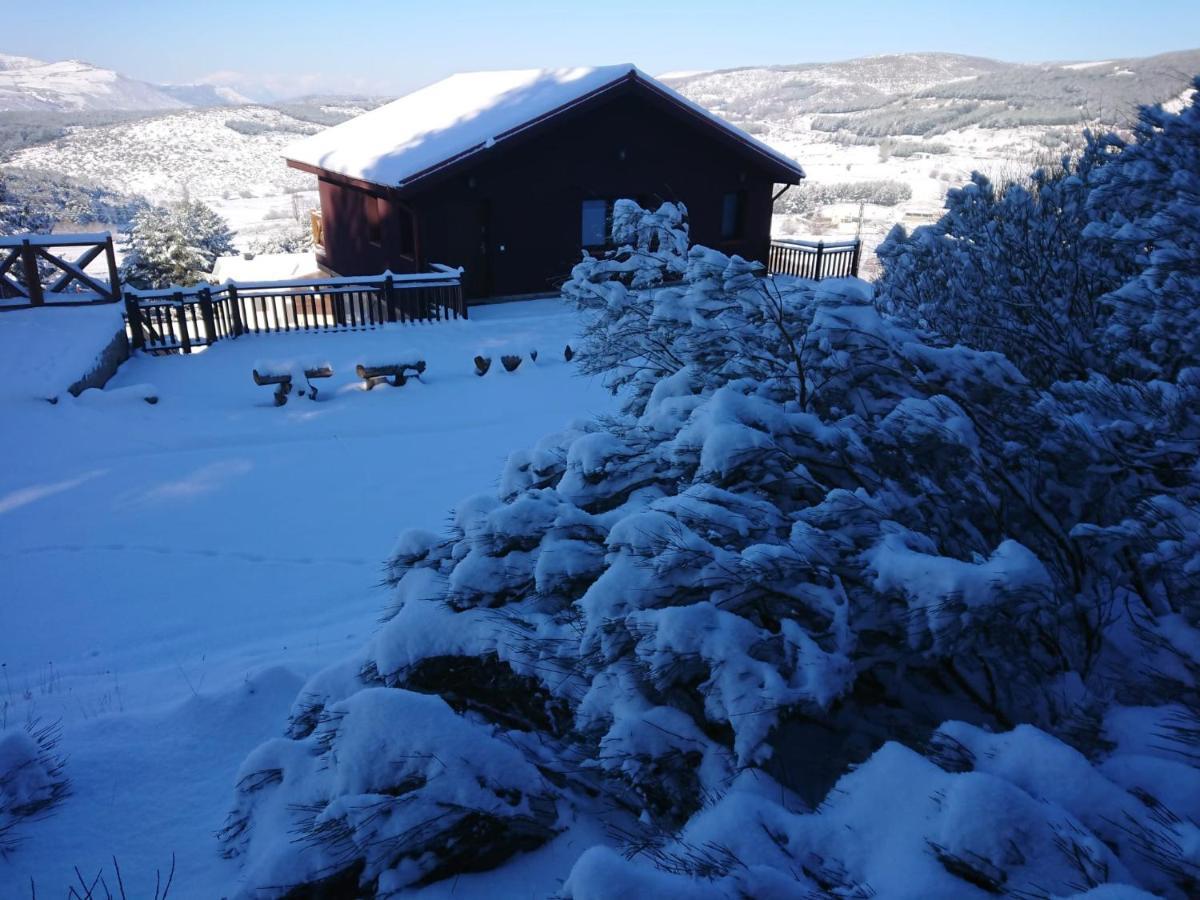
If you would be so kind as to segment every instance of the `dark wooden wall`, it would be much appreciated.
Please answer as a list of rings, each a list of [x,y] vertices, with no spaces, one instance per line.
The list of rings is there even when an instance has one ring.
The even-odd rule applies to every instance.
[[[692,241],[766,263],[770,242],[771,199],[775,178],[749,154],[713,136],[712,129],[673,115],[655,100],[630,91],[585,110],[528,139],[479,153],[479,161],[436,183],[402,196],[417,218],[416,259],[393,253],[401,210],[385,201],[381,246],[369,244],[365,193],[321,180],[327,265],[342,274],[412,270],[435,262],[465,267],[468,297],[499,296],[554,290],[580,258],[581,203],[586,199],[634,198],[652,206],[663,200],[679,200],[687,205]],[[732,191],[744,191],[743,237],[723,242],[720,235],[723,196]]]

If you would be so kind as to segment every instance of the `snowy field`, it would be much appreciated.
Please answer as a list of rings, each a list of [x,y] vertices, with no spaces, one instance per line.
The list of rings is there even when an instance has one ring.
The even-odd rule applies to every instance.
[[[9,726],[31,718],[62,723],[72,794],[51,816],[22,830],[26,841],[0,864],[0,897],[29,897],[29,877],[36,876],[38,896],[64,896],[76,865],[90,876],[117,857],[130,897],[152,896],[155,871],[178,859],[172,898],[211,898],[227,895],[237,876],[236,864],[219,859],[214,835],[229,808],[237,766],[260,741],[280,733],[303,678],[362,646],[383,603],[380,565],[404,527],[440,528],[456,500],[494,485],[507,454],[576,419],[610,411],[610,396],[563,361],[562,348],[575,334],[577,315],[553,300],[482,307],[467,321],[334,334],[248,336],[191,357],[138,357],[125,364],[108,388],[52,404],[18,392],[0,394],[6,439],[0,452],[0,590],[4,612],[0,638],[0,719]],[[252,384],[250,369],[263,360],[282,362],[315,358],[331,361],[335,372],[316,403],[298,396],[276,409],[269,390]],[[604,837],[587,824],[540,851],[542,864],[516,859],[505,870],[518,896],[550,894],[578,851]],[[429,362],[423,382],[363,392],[353,365],[403,354],[411,347]],[[487,377],[475,376],[471,357],[482,350],[497,358]],[[506,350],[527,356],[515,374],[504,373],[497,357]],[[454,896],[472,896],[472,879],[463,878]],[[31,360],[46,348],[28,344]]]

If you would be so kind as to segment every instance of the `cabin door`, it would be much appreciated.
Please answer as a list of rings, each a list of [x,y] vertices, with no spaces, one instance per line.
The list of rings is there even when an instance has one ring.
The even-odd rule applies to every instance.
[[[473,207],[471,219],[473,223],[474,240],[466,268],[465,277],[468,297],[486,297],[491,295],[493,291],[492,255],[491,200],[481,199]]]

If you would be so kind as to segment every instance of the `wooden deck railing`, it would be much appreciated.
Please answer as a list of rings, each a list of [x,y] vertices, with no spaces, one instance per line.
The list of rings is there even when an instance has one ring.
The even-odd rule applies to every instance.
[[[391,322],[434,321],[468,316],[458,270],[438,265],[433,273],[360,277],[337,277],[321,280],[261,282],[228,282],[224,284],[150,291],[125,290],[126,315],[132,347],[149,351],[188,353],[221,340],[251,333],[369,329]]]
[[[772,240],[769,253],[768,266],[769,273],[787,275],[816,280],[834,277],[852,277],[858,275],[861,247],[861,240],[837,242],[786,240]]]
[[[74,306],[118,302],[121,297],[121,285],[116,264],[112,238],[108,232],[78,234],[26,234],[0,237],[0,309],[18,309],[46,305]],[[106,263],[105,276],[98,277],[84,270],[103,253]],[[75,251],[73,259],[60,251],[60,247]]]

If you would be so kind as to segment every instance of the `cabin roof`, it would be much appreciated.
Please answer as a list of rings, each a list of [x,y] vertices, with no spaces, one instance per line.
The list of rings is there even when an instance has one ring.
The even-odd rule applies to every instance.
[[[601,67],[470,72],[457,74],[289,146],[284,153],[290,165],[300,168],[317,169],[365,182],[399,188],[483,153],[507,139],[542,124],[571,109],[630,83],[640,85],[717,130],[767,165],[778,180],[795,183],[805,176],[799,164],[628,64]]]

